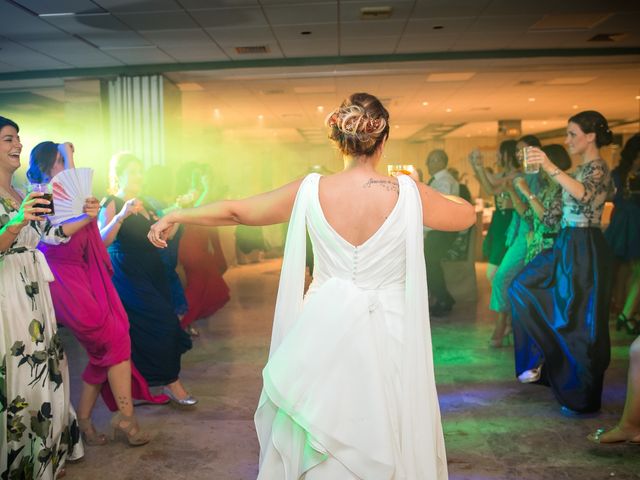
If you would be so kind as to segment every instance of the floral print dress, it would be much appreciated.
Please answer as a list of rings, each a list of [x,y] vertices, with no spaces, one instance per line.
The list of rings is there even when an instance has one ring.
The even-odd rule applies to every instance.
[[[42,236],[46,236],[49,242],[63,242],[67,240],[60,228],[52,228],[37,222],[32,222],[23,228],[9,249],[0,253],[0,480],[54,479],[67,460],[83,457],[83,449],[75,414],[70,402],[67,358],[58,337],[53,307],[48,284],[54,279],[43,255],[36,247]],[[18,204],[11,198],[0,198],[0,228],[8,223],[17,213]]]

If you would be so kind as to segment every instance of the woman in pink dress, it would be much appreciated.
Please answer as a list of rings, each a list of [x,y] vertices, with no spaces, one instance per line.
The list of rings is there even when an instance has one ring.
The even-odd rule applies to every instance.
[[[149,435],[140,429],[135,418],[132,397],[154,403],[165,403],[169,400],[163,396],[153,397],[145,380],[132,364],[130,359],[131,353],[128,318],[111,281],[112,269],[108,254],[101,240],[95,220],[99,210],[98,200],[92,197],[86,200],[84,211],[88,216],[80,221],[85,224],[74,233],[68,243],[61,245],[41,244],[39,248],[44,252],[56,280],[50,284],[57,321],[70,329],[86,350],[89,357],[89,362],[83,374],[83,387],[77,413],[80,428],[87,443],[97,445],[106,444],[106,436],[97,432],[91,422],[91,413],[100,392],[109,409],[117,412],[110,421],[113,433],[123,433],[130,445],[141,445],[149,442]],[[70,143],[58,144],[49,141],[40,143],[31,151],[30,164],[27,176],[32,183],[44,183],[66,168],[73,168],[73,147]]]

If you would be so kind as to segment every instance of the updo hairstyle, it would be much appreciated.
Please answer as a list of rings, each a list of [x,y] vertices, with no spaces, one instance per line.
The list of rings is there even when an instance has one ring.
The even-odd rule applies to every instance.
[[[389,136],[389,113],[379,100],[375,96],[365,93],[355,93],[343,101],[340,107],[329,114],[325,122],[329,130],[329,137],[344,155],[355,156],[371,156],[382,142]]]
[[[583,111],[569,118],[568,122],[577,124],[585,134],[591,133],[595,133],[595,143],[598,148],[611,144],[613,140],[613,135],[608,125],[606,118],[600,113],[596,111]]]

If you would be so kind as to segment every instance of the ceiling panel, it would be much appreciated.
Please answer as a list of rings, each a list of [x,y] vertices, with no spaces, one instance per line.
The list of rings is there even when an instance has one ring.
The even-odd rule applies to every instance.
[[[412,35],[417,35],[426,34],[435,35],[439,34],[446,35],[463,33],[476,21],[476,17],[468,17],[437,17],[425,19],[426,18],[411,18],[406,26],[405,34]]]
[[[469,16],[475,16],[480,15],[491,2],[491,0],[417,0],[413,13],[412,18],[427,18]],[[522,8],[522,3],[512,2],[515,3]]]
[[[340,45],[342,55],[364,55],[371,51],[371,48],[375,48],[380,54],[391,54],[395,52],[396,45],[398,41],[398,37],[394,36],[381,36],[375,37],[343,38]]]
[[[453,47],[460,36],[459,34],[426,34],[422,35],[403,35],[400,40],[395,53],[412,53],[425,52],[448,51]]]
[[[19,70],[35,70],[65,68],[70,68],[71,65],[54,59],[48,56],[25,47],[19,44],[0,37],[0,62],[6,63],[15,67]]]
[[[29,38],[35,36],[57,32],[58,30],[40,19],[11,4],[4,2],[0,2],[0,17],[2,20],[2,35],[8,37],[18,36],[21,38]]]
[[[133,30],[163,30],[196,28],[198,26],[186,12],[182,11],[174,11],[170,12],[156,12],[134,13],[121,13],[116,15],[119,19]]]
[[[258,0],[215,0],[215,2],[211,0],[180,0],[180,3],[184,8],[189,10],[194,9],[209,9],[213,7],[221,8],[226,7],[241,7],[248,6],[255,7],[259,6],[259,3],[265,4],[269,3],[265,1],[258,2]],[[298,0],[294,3],[299,3],[299,0]]]
[[[341,33],[341,38],[369,38],[377,36],[400,36],[402,33],[406,25],[406,21],[390,20],[386,20],[382,21],[369,21],[347,22],[342,22],[340,31]]]
[[[92,13],[104,11],[99,7],[95,3],[90,0],[58,0],[54,1],[48,0],[16,0],[16,2],[34,12],[38,14],[75,13]]]
[[[126,48],[110,50],[109,53],[125,64],[129,65],[136,64],[174,63],[176,63],[174,59],[155,47],[151,47],[149,48]]]
[[[230,47],[241,46],[260,45],[277,42],[270,27],[264,26],[265,27],[243,28],[207,28],[206,30],[219,45]]]
[[[222,61],[230,59],[224,52],[214,44],[212,42],[209,46],[198,46],[176,47],[164,47],[161,49],[178,62],[182,63],[193,62],[199,62]]]
[[[149,41],[161,47],[175,47],[198,46],[205,47],[213,43],[210,37],[201,29],[177,29],[175,30],[141,30],[140,34]]]
[[[337,43],[338,33],[337,24],[303,24],[287,26],[274,26],[273,31],[279,41],[300,42],[301,44],[310,43],[314,43],[320,40],[332,40]],[[301,34],[301,32],[311,32],[307,35]]]
[[[257,27],[266,27],[268,23],[261,9],[257,7],[244,7],[242,8],[223,8],[196,10],[192,10],[191,13],[196,21],[201,27],[210,28],[218,27],[229,28],[234,27],[238,28]]]
[[[307,41],[297,41],[299,40],[285,41],[281,42],[281,47],[283,52],[286,57],[294,57],[307,56],[311,57],[316,56],[331,56],[338,55],[338,42],[336,38],[330,39],[318,39]]]
[[[314,3],[310,2],[288,5],[265,6],[264,11],[268,20],[271,25],[293,25],[311,23],[337,23],[338,13],[337,3]]]
[[[92,0],[105,9],[115,13],[148,12],[152,12],[178,10],[182,10],[181,6],[174,0]],[[183,0],[181,3],[185,3]]]

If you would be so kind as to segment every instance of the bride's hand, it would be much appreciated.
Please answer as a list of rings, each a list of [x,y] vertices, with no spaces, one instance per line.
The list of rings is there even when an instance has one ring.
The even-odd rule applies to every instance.
[[[166,216],[161,218],[155,223],[151,226],[148,234],[148,238],[151,243],[155,246],[159,248],[167,248],[167,241],[166,241],[170,234],[175,223],[168,219],[169,215]]]

